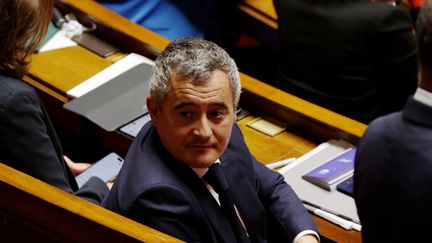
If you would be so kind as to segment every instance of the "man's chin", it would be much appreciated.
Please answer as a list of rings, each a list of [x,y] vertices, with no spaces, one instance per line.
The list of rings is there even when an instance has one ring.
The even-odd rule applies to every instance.
[[[198,161],[194,161],[192,166],[196,168],[207,168],[211,166],[216,160],[216,159],[214,160]]]
[[[207,168],[213,164],[218,158],[219,157],[214,155],[210,156],[204,156],[200,155],[202,156],[196,156],[188,161],[188,163],[191,167],[200,168]]]

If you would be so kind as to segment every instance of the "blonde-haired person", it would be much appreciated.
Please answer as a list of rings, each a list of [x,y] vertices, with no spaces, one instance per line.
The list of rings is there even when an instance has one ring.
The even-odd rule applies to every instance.
[[[59,140],[47,114],[39,98],[34,89],[24,83],[21,79],[28,69],[31,55],[44,38],[52,15],[54,0],[0,0],[0,146],[0,161],[23,172],[89,201],[99,204],[108,192],[108,188],[103,181],[97,178],[92,178],[79,190],[74,176],[87,167],[70,161],[65,161]]]

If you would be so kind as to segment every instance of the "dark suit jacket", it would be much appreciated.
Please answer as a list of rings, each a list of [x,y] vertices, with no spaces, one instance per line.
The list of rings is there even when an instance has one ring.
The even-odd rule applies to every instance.
[[[409,95],[414,92],[417,84],[417,52],[416,41],[412,31],[413,27],[408,13],[401,7],[394,7],[384,3],[374,3],[368,0],[274,0],[279,24],[279,67],[277,85],[288,92],[352,118],[367,123],[378,116],[392,112],[401,110]]]
[[[430,233],[432,225],[432,108],[410,98],[402,112],[394,113],[380,118],[372,122],[360,142],[356,156],[354,186],[355,184],[355,198],[359,216],[362,224],[362,233],[364,242],[431,242]]]
[[[47,114],[44,109],[42,104],[34,90],[20,80],[0,75],[0,161],[14,168],[61,189],[74,194],[82,198],[95,203],[100,204],[102,200],[108,193],[108,188],[101,179],[93,178],[88,182],[79,190],[74,177],[64,160],[60,144],[54,129]]]
[[[155,129],[148,123],[141,131],[133,143],[126,157],[125,162],[113,188],[103,205],[112,210],[161,231],[188,242],[236,242],[235,237],[231,230],[228,220],[223,215],[221,209],[202,181],[190,167],[172,157],[164,148]],[[246,146],[239,128],[234,126],[229,145],[220,160],[232,192],[234,201],[248,230],[250,238],[253,242],[289,242],[300,232],[307,229],[317,230],[313,221],[293,191],[284,181],[283,176],[270,170],[252,156]]]

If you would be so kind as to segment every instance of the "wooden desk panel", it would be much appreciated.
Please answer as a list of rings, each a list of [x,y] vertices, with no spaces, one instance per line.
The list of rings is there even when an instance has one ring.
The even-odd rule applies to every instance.
[[[317,125],[321,128],[333,131],[333,138],[344,138],[357,145],[357,140],[362,136],[367,126],[364,124],[309,102],[255,79],[241,73],[242,87],[246,90],[241,97],[247,100],[252,107],[260,112],[277,118],[282,121],[292,124],[305,122]],[[313,127],[318,129],[318,127]]]
[[[268,25],[276,28],[273,29],[277,29],[277,18],[276,11],[273,4],[273,0],[243,0],[243,2],[239,4],[240,11],[241,10],[248,12],[247,13],[256,18],[259,20],[266,19],[265,22],[269,21],[273,22]],[[276,23],[276,25],[273,24]]]
[[[241,101],[244,108],[251,111],[252,115],[238,122],[244,134],[247,143],[251,151],[260,161],[267,163],[291,157],[297,157],[311,150],[318,144],[332,138],[342,138],[356,144],[367,126],[300,99],[243,74],[241,74],[242,85],[245,89]],[[32,79],[26,80],[44,93],[50,100],[50,105],[57,101],[58,105],[54,105],[50,113],[55,115],[61,107],[61,105],[69,100],[65,95],[66,91],[89,77],[111,63],[111,60],[98,57],[83,49],[79,51],[57,50],[47,53],[41,53],[34,56],[34,62],[29,75]],[[156,54],[168,44],[168,40],[133,23],[113,13],[91,0],[67,0],[59,8],[75,8],[79,15],[90,14],[86,18],[95,22],[101,26],[101,31],[96,33],[103,37],[110,36],[113,43],[125,52],[130,51],[132,45],[135,52],[148,56],[148,49],[153,50],[151,54]],[[246,123],[258,115],[268,115],[283,122],[288,126],[286,131],[274,137],[270,137],[247,127]],[[353,231],[347,231],[329,222],[313,216],[323,236],[336,241],[347,242],[360,242],[360,233]],[[89,132],[101,138],[104,143],[115,151],[115,147],[120,147],[124,150],[131,141],[118,134],[99,131],[93,125],[92,130],[80,128],[76,116],[70,125],[72,129],[76,128],[82,132]],[[66,72],[59,66],[49,69],[50,66],[59,64],[51,62],[61,53],[63,63],[74,62]],[[52,120],[63,123],[71,123],[65,118],[54,117]],[[95,63],[92,65],[85,64],[89,60]],[[68,111],[61,110],[63,114]],[[111,33],[105,32],[111,29]]]
[[[269,27],[274,30],[278,29],[277,17],[272,0],[244,0],[243,2],[239,4],[238,9],[255,19],[265,24]]]
[[[0,217],[2,224],[0,228],[0,239],[5,242],[90,242],[182,242],[174,238],[96,205],[79,198],[7,166],[0,162],[0,194],[2,198],[0,202]]]
[[[277,20],[277,17],[273,2],[273,0],[243,0],[243,4],[249,6],[255,10],[256,11],[274,20]]]
[[[260,161],[264,163],[274,162],[280,160],[292,157],[298,157],[316,147],[317,145],[304,138],[289,132],[284,132],[273,137],[267,135],[256,131],[245,124],[257,117],[253,115],[251,115],[237,122],[243,133],[247,144],[252,154]]]
[[[239,24],[241,33],[245,34],[255,39],[263,44],[272,48],[276,50],[277,46],[277,32],[278,26],[276,13],[273,4],[272,0],[244,0],[238,5],[239,13]]]
[[[108,59],[102,59],[97,55],[79,46],[73,46],[75,47],[64,48],[40,53],[33,55],[30,71],[31,75],[38,78],[38,80],[58,91],[64,93],[78,84],[89,78],[113,63]]]

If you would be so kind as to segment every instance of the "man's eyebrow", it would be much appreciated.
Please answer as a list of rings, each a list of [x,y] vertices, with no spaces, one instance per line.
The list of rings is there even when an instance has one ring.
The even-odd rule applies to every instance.
[[[197,104],[193,102],[189,101],[185,102],[182,102],[174,106],[174,110],[178,110],[186,106],[197,106]],[[214,103],[210,103],[209,106],[217,106],[221,108],[227,109],[229,107],[223,102],[218,102]]]
[[[196,106],[196,103],[188,101],[189,102],[182,102],[174,106],[174,110],[178,110],[186,106]]]
[[[221,102],[215,102],[217,103],[212,103],[208,105],[211,106],[216,106],[226,109],[229,107],[225,104],[227,103]]]

